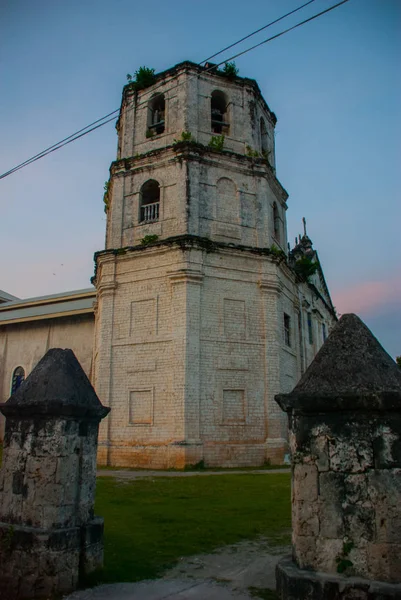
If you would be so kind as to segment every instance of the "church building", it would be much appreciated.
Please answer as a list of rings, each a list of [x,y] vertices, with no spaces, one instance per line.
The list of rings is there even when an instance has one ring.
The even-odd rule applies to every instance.
[[[210,64],[202,67],[187,61],[154,76],[145,87],[131,82],[124,87],[118,124],[118,158],[112,163],[105,196],[107,224],[105,249],[95,253],[94,288],[21,301],[0,291],[0,401],[4,402],[50,347],[72,348],[84,368],[103,404],[112,407],[109,416],[100,423],[98,460],[101,465],[162,468],[199,464],[210,466],[251,466],[282,462],[287,451],[286,417],[274,400],[275,394],[290,392],[314,357],[337,319],[318,257],[305,228],[292,251],[287,244],[286,212],[288,194],[277,179],[274,134],[276,120],[254,80],[226,74]]]

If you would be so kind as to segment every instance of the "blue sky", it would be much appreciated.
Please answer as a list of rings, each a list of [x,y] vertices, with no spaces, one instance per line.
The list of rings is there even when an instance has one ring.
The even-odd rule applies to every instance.
[[[301,217],[307,217],[309,235],[317,248],[337,311],[359,313],[391,355],[401,354],[401,270],[399,245],[401,218],[400,196],[401,82],[399,71],[401,52],[401,2],[397,0],[351,0],[338,9],[236,60],[241,75],[255,78],[278,121],[276,129],[277,176],[289,193],[288,228],[290,241],[301,231]],[[144,2],[92,0],[4,0],[0,5],[0,169],[1,173],[119,106],[126,75],[144,64],[160,71],[185,59],[200,62],[214,52],[303,3],[299,0],[204,1],[184,0]],[[116,152],[117,140],[113,123],[0,181],[0,288],[21,298],[87,287],[93,271],[93,252],[104,247],[103,185]],[[317,0],[303,10],[238,47],[239,51],[335,3],[327,0]]]

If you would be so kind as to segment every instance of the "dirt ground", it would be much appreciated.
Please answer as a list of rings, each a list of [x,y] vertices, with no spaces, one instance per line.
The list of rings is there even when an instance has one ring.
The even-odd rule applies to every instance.
[[[96,472],[98,477],[111,477],[122,480],[134,480],[138,479],[159,477],[164,478],[189,477],[230,475],[241,474],[260,474],[267,475],[281,473],[289,473],[290,469],[286,467],[281,468],[271,469],[251,469],[245,470],[237,469],[214,471],[204,470],[206,471],[170,471],[138,470],[100,469]]]
[[[249,588],[253,588],[275,590],[275,568],[278,561],[283,555],[289,554],[291,550],[289,546],[272,547],[267,540],[262,538],[256,541],[245,541],[229,546],[224,547],[211,554],[202,554],[184,559],[175,567],[165,573],[163,579],[200,579],[219,583],[225,586],[233,592],[249,593]]]
[[[228,600],[232,598],[239,600],[247,600],[258,598],[269,600],[279,599],[275,592],[275,567],[279,559],[290,552],[289,546],[272,547],[265,538],[254,541],[244,541],[234,545],[224,547],[210,554],[203,554],[184,558],[173,568],[165,572],[162,578],[156,580],[133,583],[124,583],[104,585],[69,595],[67,600],[162,600],[166,599],[189,600]]]

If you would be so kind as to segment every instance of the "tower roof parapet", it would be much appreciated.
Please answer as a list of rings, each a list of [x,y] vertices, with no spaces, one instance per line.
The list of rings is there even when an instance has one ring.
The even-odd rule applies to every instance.
[[[191,71],[198,76],[205,75],[218,78],[225,82],[230,81],[238,85],[252,87],[256,95],[261,101],[270,117],[273,125],[277,123],[277,118],[275,114],[268,105],[262,94],[258,84],[255,79],[243,77],[236,75],[226,75],[223,71],[219,70],[217,65],[211,67],[211,63],[206,63],[205,67],[191,61],[183,61],[165,70],[155,74],[153,85],[142,89],[141,91],[150,90],[153,86],[157,86],[164,79],[176,76],[182,72],[186,72]],[[123,101],[126,99],[127,95],[133,91],[133,86],[131,82],[124,86],[123,91]]]

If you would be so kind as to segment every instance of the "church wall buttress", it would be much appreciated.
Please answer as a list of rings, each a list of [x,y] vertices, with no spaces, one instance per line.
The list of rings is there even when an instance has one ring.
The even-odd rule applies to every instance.
[[[282,329],[281,325],[282,321],[281,296],[282,292],[282,285],[277,273],[270,269],[267,273],[263,273],[259,283],[262,296],[263,307],[265,344],[265,399],[267,430],[266,441],[266,459],[273,462],[282,461],[285,451],[286,441],[282,429],[282,412],[274,400],[275,395],[279,393],[280,387],[280,379],[282,366],[281,361]]]
[[[116,262],[114,256],[107,255],[98,259],[97,290],[96,328],[94,355],[94,386],[99,397],[104,405],[113,407],[113,399],[111,394],[112,378],[112,342],[114,323],[114,298],[117,285],[115,274]],[[108,418],[103,420],[99,428],[99,435],[98,458],[99,464],[109,465],[109,447],[110,431],[113,425],[113,420]]]

